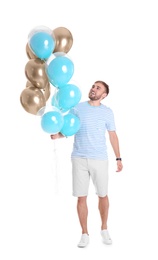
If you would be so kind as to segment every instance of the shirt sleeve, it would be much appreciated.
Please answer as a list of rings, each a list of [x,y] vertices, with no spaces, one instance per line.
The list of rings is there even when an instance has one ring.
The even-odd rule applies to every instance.
[[[78,116],[78,111],[76,107],[74,107],[70,109],[69,112],[70,113],[75,115]]]
[[[114,116],[114,115],[113,111],[109,108],[107,115],[106,127],[108,131],[115,131],[116,129],[115,121]]]

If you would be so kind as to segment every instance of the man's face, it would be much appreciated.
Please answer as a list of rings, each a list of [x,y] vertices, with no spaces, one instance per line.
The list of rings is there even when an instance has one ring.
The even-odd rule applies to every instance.
[[[92,87],[89,92],[89,96],[88,94],[89,99],[93,101],[97,100],[101,100],[107,96],[106,92],[105,94],[105,89],[104,85],[103,85],[100,83],[94,83],[92,86]]]

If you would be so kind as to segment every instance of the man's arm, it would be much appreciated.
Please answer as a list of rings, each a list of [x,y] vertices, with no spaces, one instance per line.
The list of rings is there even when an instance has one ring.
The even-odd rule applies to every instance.
[[[115,131],[108,131],[109,135],[110,142],[112,146],[114,153],[116,157],[116,158],[120,158],[121,157],[120,153],[119,142],[118,137]],[[122,162],[121,160],[117,160],[117,170],[115,171],[119,172],[121,171],[123,167]]]

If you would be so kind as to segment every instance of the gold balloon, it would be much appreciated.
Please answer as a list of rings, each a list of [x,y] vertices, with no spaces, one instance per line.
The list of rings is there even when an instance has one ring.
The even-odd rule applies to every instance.
[[[49,98],[51,93],[51,89],[49,81],[43,89],[40,89],[44,95],[46,102]],[[34,87],[34,85],[29,81],[27,81],[26,84],[26,88],[29,87]]]
[[[36,59],[30,59],[27,63],[25,67],[25,74],[28,80],[36,87],[41,89],[45,88],[45,87],[48,83],[49,82],[48,77],[46,73],[45,62],[42,60],[38,58]]]
[[[44,96],[41,90],[38,88],[31,86],[26,88],[21,92],[20,99],[20,101],[23,108],[29,113],[36,115],[38,114],[38,112],[41,108],[46,106],[46,101]]]
[[[73,38],[71,33],[67,28],[63,27],[59,27],[57,28],[56,28],[52,31],[52,35],[55,40],[55,48],[53,52],[53,53],[57,52],[61,52],[68,53],[72,46],[73,42]]]
[[[38,57],[33,53],[28,44],[27,42],[26,47],[26,51],[27,57],[30,59],[34,59]]]

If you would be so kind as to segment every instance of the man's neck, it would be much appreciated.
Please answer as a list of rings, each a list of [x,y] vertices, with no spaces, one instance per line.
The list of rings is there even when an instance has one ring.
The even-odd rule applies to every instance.
[[[89,100],[88,103],[92,106],[100,106],[101,104],[100,100]]]

